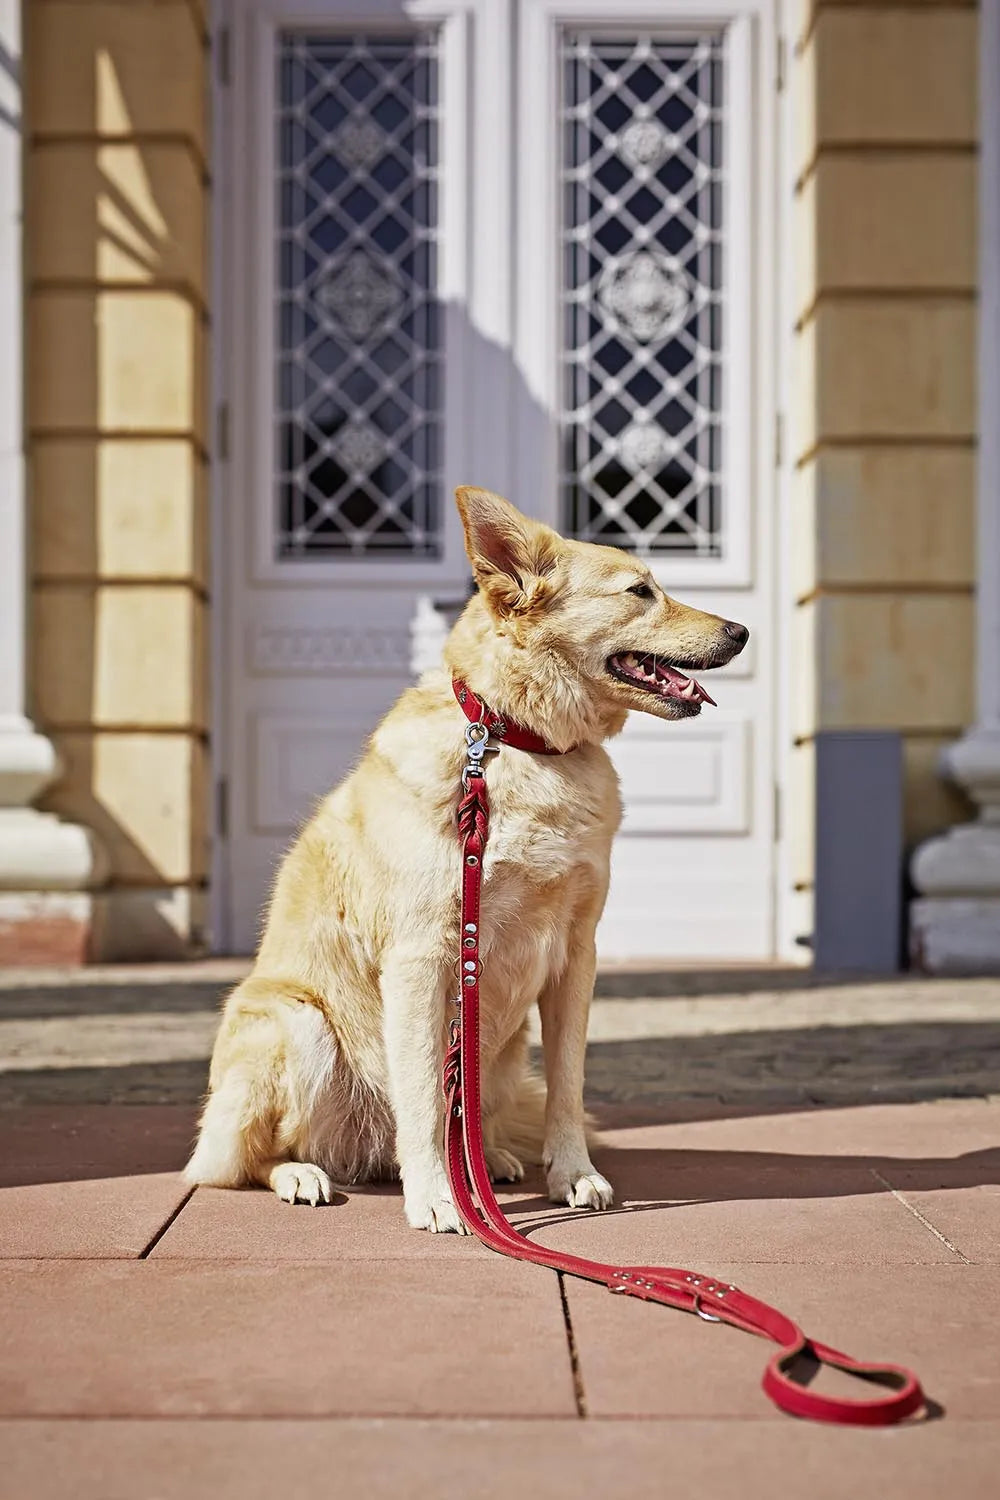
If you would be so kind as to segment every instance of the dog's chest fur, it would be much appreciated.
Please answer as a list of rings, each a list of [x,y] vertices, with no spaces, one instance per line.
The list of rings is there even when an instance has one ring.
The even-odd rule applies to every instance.
[[[489,771],[490,829],[484,865],[481,922],[482,933],[484,1045],[501,1046],[515,1032],[541,991],[565,970],[581,902],[606,889],[611,841],[620,816],[617,779],[607,754],[594,745],[565,757],[545,759],[506,749]]]

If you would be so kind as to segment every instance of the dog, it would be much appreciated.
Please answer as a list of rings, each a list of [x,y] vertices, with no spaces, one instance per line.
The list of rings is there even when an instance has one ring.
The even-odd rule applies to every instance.
[[[616,548],[565,539],[488,490],[462,486],[455,492],[477,589],[447,639],[443,666],[404,693],[375,731],[358,766],[321,803],[280,866],[254,968],[225,1003],[211,1063],[210,1090],[186,1176],[190,1184],[268,1186],[287,1203],[329,1203],[335,1185],[400,1175],[407,1223],[430,1232],[463,1232],[446,1177],[441,1073],[459,942],[459,850],[456,823],[467,722],[452,689],[459,679],[494,711],[543,737],[556,755],[504,748],[487,765],[492,832],[485,856],[480,944],[483,1125],[488,1165],[494,1179],[520,1180],[526,1161],[543,1164],[551,1201],[599,1211],[613,1205],[613,1188],[590,1161],[583,1100],[585,1037],[595,972],[595,932],[607,895],[611,844],[622,814],[617,777],[604,743],[620,732],[631,709],[668,719],[689,718],[715,700],[686,672],[724,665],[745,646],[748,629],[668,598],[644,562]],[[528,1067],[527,1017],[537,1003],[542,1025],[545,1083]]]

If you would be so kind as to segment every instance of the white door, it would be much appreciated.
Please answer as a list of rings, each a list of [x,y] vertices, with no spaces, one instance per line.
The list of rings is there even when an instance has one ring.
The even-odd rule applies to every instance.
[[[739,0],[718,6],[625,0],[520,0],[517,353],[530,401],[549,416],[541,425],[525,410],[524,427],[534,432],[516,488],[549,496],[548,516],[565,532],[641,552],[670,594],[751,627],[751,643],[731,666],[705,680],[719,706],[686,723],[666,724],[636,713],[612,750],[621,773],[625,812],[599,944],[605,957],[764,958],[774,954],[774,676],[772,522],[775,473],[770,185],[770,61],[774,55],[769,10]]]
[[[228,829],[219,873],[218,946],[250,950],[275,862],[315,800],[351,766],[375,721],[410,679],[412,622],[429,600],[452,602],[464,594],[468,575],[450,492],[458,482],[489,484],[566,532],[641,550],[673,593],[751,625],[752,645],[717,684],[720,707],[691,724],[663,725],[637,715],[616,749],[627,809],[601,941],[606,957],[764,957],[773,951],[769,465],[761,438],[769,415],[767,248],[758,219],[768,145],[752,111],[765,20],[752,11],[701,24],[697,11],[528,0],[483,0],[453,8],[388,0],[245,0],[228,15],[231,82],[224,91],[220,231],[221,383],[230,415],[228,461],[220,470],[219,580],[227,601],[216,652]]]

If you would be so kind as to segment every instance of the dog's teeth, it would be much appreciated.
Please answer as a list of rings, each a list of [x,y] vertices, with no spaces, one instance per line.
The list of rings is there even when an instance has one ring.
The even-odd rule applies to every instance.
[[[623,657],[622,659],[625,666],[631,669],[636,668],[638,664],[635,655],[630,652]]]
[[[693,680],[688,679],[681,691],[681,696],[687,699],[692,698],[696,692],[696,685]]]

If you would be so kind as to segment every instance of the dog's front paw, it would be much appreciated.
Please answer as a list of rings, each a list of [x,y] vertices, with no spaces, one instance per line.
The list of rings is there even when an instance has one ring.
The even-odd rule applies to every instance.
[[[329,1177],[321,1168],[311,1164],[284,1162],[273,1167],[269,1179],[270,1186],[280,1199],[289,1203],[307,1203],[315,1207],[321,1203],[329,1204],[332,1198],[333,1186]]]
[[[408,1224],[412,1227],[434,1233],[453,1233],[464,1234],[468,1232],[462,1222],[449,1191],[445,1189],[424,1193],[411,1189],[404,1192],[404,1208]]]
[[[614,1202],[614,1193],[611,1185],[602,1175],[592,1168],[587,1171],[578,1173],[562,1173],[553,1168],[548,1175],[549,1198],[553,1202],[576,1208],[584,1208],[599,1211],[610,1209]]]
[[[524,1168],[520,1160],[510,1152],[500,1147],[487,1147],[485,1153],[490,1177],[494,1181],[520,1182],[524,1176]]]

